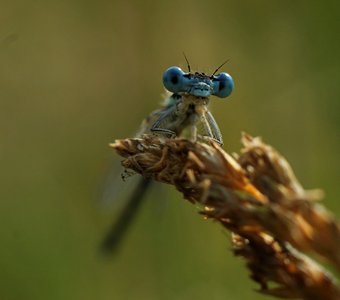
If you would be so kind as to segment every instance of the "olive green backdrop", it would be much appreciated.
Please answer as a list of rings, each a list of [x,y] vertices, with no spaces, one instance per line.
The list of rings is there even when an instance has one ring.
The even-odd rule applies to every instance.
[[[158,107],[163,91],[161,75],[168,66],[177,65],[187,68],[182,53],[186,53],[194,70],[211,72],[226,59],[231,59],[222,69],[232,75],[235,81],[235,92],[226,100],[212,98],[211,108],[224,136],[225,150],[238,151],[241,130],[261,136],[289,159],[303,185],[308,188],[322,187],[326,192],[325,205],[340,217],[339,191],[339,155],[340,41],[340,6],[338,1],[81,1],[74,0],[48,1],[2,1],[0,5],[0,152],[1,165],[0,236],[0,299],[61,299],[65,300],[108,299],[266,299],[252,291],[258,286],[250,281],[243,261],[230,255],[229,233],[210,221],[203,220],[194,206],[182,200],[181,195],[168,186],[154,187],[147,198],[117,257],[110,259],[102,257],[98,251],[98,245],[122,204],[104,206],[98,199],[99,191],[113,159],[120,160],[106,145],[115,139],[131,136],[144,116]]]

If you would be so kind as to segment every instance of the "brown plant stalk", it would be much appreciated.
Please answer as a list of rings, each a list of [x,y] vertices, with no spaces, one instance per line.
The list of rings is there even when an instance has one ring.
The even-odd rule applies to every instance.
[[[215,143],[207,144],[197,143],[182,139],[165,139],[152,135],[145,135],[141,138],[118,140],[111,145],[124,159],[122,164],[126,169],[131,169],[147,178],[152,178],[158,181],[175,185],[178,190],[183,193],[185,199],[202,205],[202,213],[205,217],[215,219],[232,232],[233,253],[246,259],[247,265],[251,272],[251,278],[260,284],[259,292],[283,298],[300,299],[340,299],[340,290],[333,277],[314,261],[307,257],[302,252],[316,253],[340,269],[340,226],[329,212],[317,202],[323,194],[319,191],[306,191],[297,180],[288,162],[272,147],[263,143],[260,138],[254,138],[244,133],[242,140],[244,148],[236,159],[225,152]],[[270,282],[275,283],[277,287],[269,287]]]

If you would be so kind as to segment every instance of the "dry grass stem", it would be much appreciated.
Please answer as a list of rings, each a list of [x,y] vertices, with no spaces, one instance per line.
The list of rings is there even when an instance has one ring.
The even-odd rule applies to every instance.
[[[219,222],[233,233],[232,241],[234,253],[245,258],[253,280],[260,284],[259,292],[283,298],[298,299],[340,299],[340,290],[332,276],[316,263],[301,253],[315,253],[327,260],[340,270],[340,226],[329,212],[317,202],[323,194],[318,190],[306,191],[297,180],[288,162],[274,149],[257,138],[244,134],[242,138],[243,148],[237,160],[213,143],[211,145],[191,142],[184,139],[162,139],[153,135],[146,135],[141,138],[118,140],[111,146],[124,158],[122,163],[125,168],[134,170],[144,176],[162,182],[175,185],[188,201],[202,205],[202,214]]]

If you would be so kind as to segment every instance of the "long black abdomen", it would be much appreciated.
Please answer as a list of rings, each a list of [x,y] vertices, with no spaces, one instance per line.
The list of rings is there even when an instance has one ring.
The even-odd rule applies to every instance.
[[[130,226],[142,202],[143,197],[147,189],[150,185],[153,180],[142,178],[136,187],[127,204],[124,208],[121,214],[118,219],[113,225],[109,231],[103,242],[101,247],[104,252],[108,253],[112,253],[117,251],[118,247],[122,240],[122,239]]]

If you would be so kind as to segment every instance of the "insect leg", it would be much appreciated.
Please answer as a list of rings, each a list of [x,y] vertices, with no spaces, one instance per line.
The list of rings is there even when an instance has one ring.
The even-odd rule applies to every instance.
[[[168,108],[162,112],[160,116],[151,127],[150,131],[152,132],[156,132],[164,134],[168,136],[172,137],[176,136],[176,132],[170,129],[171,128],[175,127],[173,123],[175,118],[176,105],[173,105]]]
[[[191,132],[191,136],[190,134],[192,141],[196,142],[197,140],[197,128],[196,124],[192,124],[190,128]]]
[[[205,117],[209,126],[211,136],[218,144],[223,145],[223,141],[221,133],[219,128],[213,116],[210,112],[211,111],[206,111]]]
[[[201,114],[201,121],[204,127],[205,133],[209,138],[214,138],[214,136],[210,127],[210,125],[207,119],[206,114],[208,112]]]

